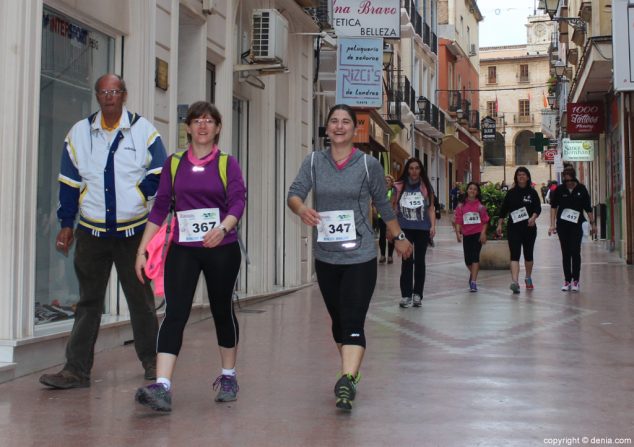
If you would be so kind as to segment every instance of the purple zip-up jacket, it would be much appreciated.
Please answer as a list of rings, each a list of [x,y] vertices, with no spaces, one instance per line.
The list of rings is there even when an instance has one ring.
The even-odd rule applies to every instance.
[[[227,170],[227,187],[226,192],[221,180],[218,167],[219,156],[205,166],[203,171],[193,171],[193,165],[188,159],[187,154],[183,154],[175,178],[174,187],[176,199],[175,211],[183,211],[204,208],[219,208],[221,221],[229,214],[240,220],[244,210],[246,198],[246,189],[239,165],[234,157],[228,155]],[[164,164],[155,202],[148,220],[153,223],[160,226],[165,220],[169,211],[172,194],[172,181],[170,173],[171,160],[172,156],[169,156]],[[173,242],[184,246],[203,247],[202,242],[178,242],[179,230],[178,219],[174,217],[172,229],[174,236]],[[237,232],[233,228],[218,246],[226,245],[237,241]]]

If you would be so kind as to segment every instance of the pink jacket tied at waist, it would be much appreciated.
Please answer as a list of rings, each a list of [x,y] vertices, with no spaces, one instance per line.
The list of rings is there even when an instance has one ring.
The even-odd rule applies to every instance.
[[[168,250],[173,238],[173,231],[170,232],[166,241],[167,225],[168,224],[164,223],[150,241],[146,248],[148,256],[145,268],[145,275],[149,278],[154,280],[154,291],[156,296],[164,296],[164,259],[167,255]]]

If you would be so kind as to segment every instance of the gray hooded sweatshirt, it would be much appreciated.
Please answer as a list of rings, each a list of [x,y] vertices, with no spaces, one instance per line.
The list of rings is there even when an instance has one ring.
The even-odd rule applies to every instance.
[[[375,241],[370,219],[370,206],[372,201],[385,222],[395,219],[395,215],[387,198],[383,169],[378,161],[370,156],[357,149],[343,169],[338,169],[328,150],[310,153],[304,160],[297,176],[289,189],[288,198],[296,196],[305,201],[312,188],[314,206],[317,212],[349,210],[353,211],[357,237],[353,247],[348,249],[342,248],[340,243],[330,242],[317,242],[317,230],[313,228],[313,239],[314,255],[317,260],[332,264],[355,264],[369,261],[377,256]]]

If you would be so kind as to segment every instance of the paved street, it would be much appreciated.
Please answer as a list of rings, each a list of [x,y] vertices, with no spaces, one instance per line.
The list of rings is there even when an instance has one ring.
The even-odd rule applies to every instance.
[[[130,344],[97,355],[90,389],[51,391],[38,384],[39,373],[0,385],[0,444],[8,446],[415,446],[541,446],[553,438],[578,438],[578,446],[583,438],[634,438],[633,269],[594,243],[583,243],[581,293],[560,292],[562,277],[558,240],[546,237],[546,211],[540,219],[539,239],[536,246],[535,291],[511,295],[509,271],[482,271],[478,293],[469,293],[462,252],[444,215],[435,246],[427,254],[427,278],[422,308],[399,309],[398,279],[401,264],[379,265],[379,279],[366,326],[368,349],[353,413],[344,415],[335,409],[332,389],[337,378],[338,356],[330,337],[329,320],[316,285],[282,297],[244,307],[240,313],[241,335],[238,370],[239,401],[229,404],[214,404],[211,383],[220,369],[211,319],[189,326],[174,380],[173,413],[158,415],[134,404],[134,390],[143,383],[143,373]]]

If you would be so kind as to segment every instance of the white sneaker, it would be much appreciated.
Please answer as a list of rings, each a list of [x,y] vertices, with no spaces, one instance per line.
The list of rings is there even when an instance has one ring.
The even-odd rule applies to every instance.
[[[407,308],[411,306],[412,304],[412,297],[410,296],[408,297],[402,297],[401,302],[400,300],[399,306],[402,308]]]
[[[573,280],[571,284],[570,289],[573,292],[579,292],[580,290],[580,286],[579,281],[577,281]]]
[[[562,286],[561,289],[563,291],[570,291],[571,289],[571,284],[567,281],[565,281]]]
[[[413,294],[412,296],[413,304],[414,307],[421,307],[422,303],[422,298],[421,296],[417,294]]]

